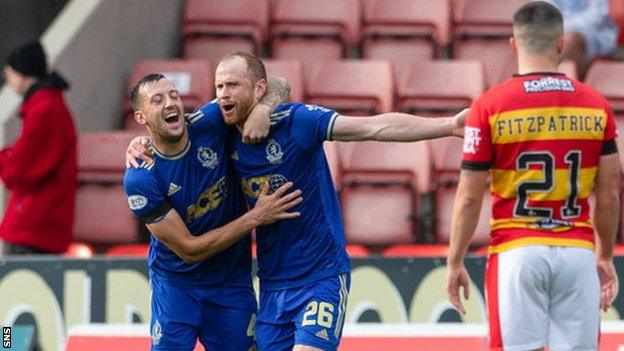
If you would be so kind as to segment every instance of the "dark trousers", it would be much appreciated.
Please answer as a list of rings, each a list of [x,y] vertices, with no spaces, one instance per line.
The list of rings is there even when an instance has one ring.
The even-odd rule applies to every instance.
[[[9,243],[5,241],[1,244],[3,244],[2,251],[2,255],[20,255],[43,254],[48,254],[48,252],[43,251],[39,249],[19,244],[15,244]]]

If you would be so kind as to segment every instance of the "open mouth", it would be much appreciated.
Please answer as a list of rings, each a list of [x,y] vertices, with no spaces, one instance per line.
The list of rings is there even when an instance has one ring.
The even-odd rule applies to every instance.
[[[178,113],[177,112],[173,112],[168,114],[167,114],[164,119],[167,124],[174,124],[179,122],[180,117]]]
[[[226,104],[222,105],[224,112],[229,113],[235,108],[235,104]]]

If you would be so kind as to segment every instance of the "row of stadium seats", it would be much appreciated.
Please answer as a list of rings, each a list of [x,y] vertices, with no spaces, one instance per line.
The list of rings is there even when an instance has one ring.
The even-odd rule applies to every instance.
[[[325,143],[325,147],[336,188],[339,191],[347,239],[348,243],[354,243],[377,246],[433,240],[440,243],[449,243],[450,220],[454,195],[459,178],[459,168],[462,152],[462,141],[458,138],[444,138],[418,143],[393,143],[371,142],[347,143]],[[489,242],[488,206],[483,206],[480,221],[473,240],[473,245],[483,245]],[[489,204],[489,193],[485,192],[485,203]]]
[[[386,143],[372,142],[350,143],[326,142],[325,148],[336,188],[339,192],[348,243],[379,247],[420,242],[448,243],[453,200],[458,181],[462,146],[462,139],[452,137],[417,143]],[[122,183],[124,168],[123,156],[127,145],[139,132],[114,132],[81,133],[79,137],[79,185],[74,237],[76,241],[105,246],[134,243],[140,240],[141,226],[128,209]],[[490,194],[486,189],[479,223],[472,242],[473,246],[486,245],[489,241],[489,222]]]
[[[499,81],[514,71],[514,58],[507,41],[511,31],[511,21],[514,11],[529,0],[395,0],[391,1],[368,0],[363,3],[358,0],[275,0],[271,8],[269,0],[235,0],[224,2],[216,2],[208,0],[187,0],[181,30],[182,56],[186,58],[198,58],[217,59],[224,54],[233,50],[250,51],[262,56],[264,45],[270,45],[270,57],[282,59],[299,59],[303,61],[306,77],[310,73],[309,64],[321,59],[336,59],[349,57],[354,49],[361,44],[361,56],[370,59],[388,59],[394,62],[395,77],[401,77],[409,59],[430,59],[445,56],[443,49],[449,44],[452,57],[466,59],[482,59],[486,64],[488,86]]]
[[[515,71],[515,57],[508,43],[514,11],[529,0],[395,0],[391,1],[375,0],[275,0],[271,2],[267,0],[235,0],[219,2],[208,0],[187,0],[181,28],[182,57],[216,60],[224,54],[233,51],[248,51],[263,56],[266,47],[267,56],[277,59],[297,59],[303,62],[304,73],[307,78],[313,73],[313,64],[319,60],[333,60],[355,56],[367,59],[387,59],[393,63],[394,76],[396,80],[403,76],[410,61],[449,57],[460,59],[477,59],[483,62],[486,73],[486,86],[489,87],[505,79]],[[619,11],[617,1],[613,1],[613,12]]]
[[[461,147],[461,139],[449,138],[430,142],[381,144],[377,143],[325,143],[337,189],[341,192],[348,242],[371,245],[386,245],[396,243],[411,243],[421,239],[421,218],[432,215],[432,209],[418,210],[421,197],[435,194],[440,197],[435,200],[438,228],[438,242],[448,242],[448,228],[454,186],[457,179],[459,159]],[[124,152],[131,139],[140,133],[132,132],[105,132],[83,133],[79,135],[79,185],[74,235],[75,240],[102,245],[138,242],[140,235],[140,226],[127,207],[122,182],[124,167]],[[482,244],[487,242],[487,227],[484,226],[474,243]],[[453,160],[445,159],[444,155],[453,156]],[[444,152],[431,153],[432,148]],[[370,211],[370,215],[361,215]]]
[[[334,108],[345,114],[371,114],[388,112],[394,110],[434,115],[452,113],[470,105],[471,101],[483,93],[486,89],[484,69],[478,60],[438,60],[426,61],[417,59],[409,62],[404,75],[396,82],[391,74],[391,62],[384,60],[357,60],[317,61],[314,65],[314,73],[307,80],[303,74],[303,64],[297,60],[279,60],[267,59],[265,62],[269,76],[280,76],[288,79],[292,87],[291,101],[304,101]],[[128,82],[128,90],[145,75],[152,72],[162,72],[173,81],[181,92],[186,107],[190,112],[214,97],[213,63],[203,59],[173,59],[168,60],[142,60],[135,68]],[[624,62],[608,61],[597,61],[590,68],[585,81],[608,97],[615,111],[624,114],[624,87],[621,83],[624,79]],[[138,128],[132,117],[129,102],[124,102],[125,128]],[[563,62],[560,68],[565,74],[574,75],[575,69],[570,62]]]
[[[128,89],[146,73],[163,72],[174,82],[182,94],[188,111],[193,110],[214,97],[214,64],[223,53],[240,50],[273,57],[265,60],[269,75],[286,77],[292,86],[291,99],[333,107],[345,114],[371,114],[398,110],[428,115],[448,114],[467,106],[490,86],[506,78],[514,71],[515,58],[507,43],[513,11],[529,0],[269,0],[187,0],[180,33],[183,59],[140,61],[128,82]],[[458,177],[462,142],[458,139],[449,138],[430,142],[409,144],[353,143],[325,143],[336,188],[340,195],[350,253],[366,255],[371,246],[380,252],[412,250],[414,242],[448,243],[452,205]],[[112,248],[110,253],[147,252],[144,245],[135,246],[141,236],[141,226],[128,209],[121,181],[125,148],[133,137],[144,132],[132,119],[128,101],[123,106],[126,132],[82,133],[79,140],[79,186],[74,239],[81,243]],[[597,61],[590,70],[585,81],[607,96],[623,121],[619,126],[624,131],[624,76],[624,63]],[[489,240],[488,212],[490,197],[487,191],[473,245],[486,245]],[[560,68],[574,78],[576,67],[565,61]],[[419,246],[415,252],[429,252],[445,246]]]

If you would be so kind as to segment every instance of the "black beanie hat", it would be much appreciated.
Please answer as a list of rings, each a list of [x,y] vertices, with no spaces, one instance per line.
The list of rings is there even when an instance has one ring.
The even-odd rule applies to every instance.
[[[6,64],[16,71],[27,76],[32,76],[40,78],[46,75],[47,69],[46,57],[43,49],[41,45],[38,41],[34,41],[25,44],[14,50],[9,56]]]

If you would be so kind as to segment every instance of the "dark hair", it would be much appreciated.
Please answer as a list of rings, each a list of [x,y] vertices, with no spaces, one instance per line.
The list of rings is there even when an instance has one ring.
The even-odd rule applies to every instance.
[[[42,46],[39,41],[32,41],[22,45],[11,52],[7,59],[6,64],[16,71],[24,75],[39,78],[41,78],[47,74],[47,67],[46,56]]]
[[[247,72],[250,80],[253,85],[261,79],[267,80],[267,76],[266,69],[262,60],[255,55],[247,52],[239,51],[237,52],[229,53],[220,58],[217,64],[217,66],[222,62],[230,59],[236,57],[241,57],[246,61],[247,65]]]
[[[134,111],[138,111],[140,109],[141,101],[140,91],[145,85],[149,83],[153,83],[165,78],[164,74],[156,73],[150,73],[137,82],[132,89],[129,95],[130,102]]]
[[[531,52],[542,53],[548,52],[555,48],[557,39],[563,35],[563,19],[559,10],[554,6],[549,3],[542,1],[533,1],[524,5],[515,13],[513,22],[514,36],[519,42],[522,47]]]

